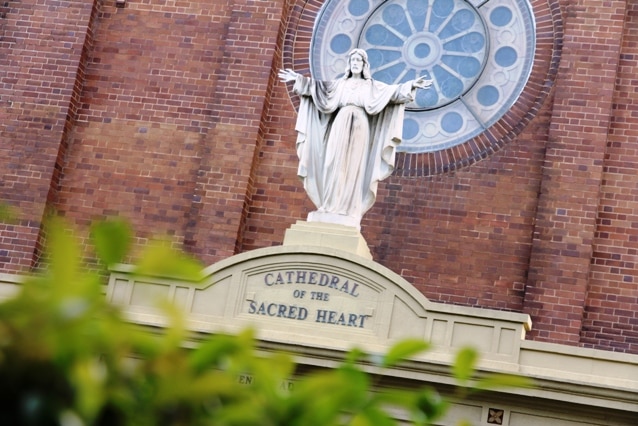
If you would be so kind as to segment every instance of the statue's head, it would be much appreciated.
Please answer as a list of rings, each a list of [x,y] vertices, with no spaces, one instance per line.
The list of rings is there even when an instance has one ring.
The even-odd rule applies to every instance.
[[[367,52],[363,49],[355,48],[349,52],[348,57],[347,64],[344,75],[344,79],[348,79],[348,78],[352,77],[351,62],[353,56],[358,55],[363,60],[363,64],[362,77],[365,79],[371,79],[370,64],[369,64]]]

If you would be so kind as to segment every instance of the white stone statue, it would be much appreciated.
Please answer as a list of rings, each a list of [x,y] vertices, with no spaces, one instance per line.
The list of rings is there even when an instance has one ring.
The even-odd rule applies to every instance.
[[[290,69],[280,70],[279,77],[283,82],[295,81],[293,89],[301,98],[296,127],[298,133],[297,150],[299,161],[298,174],[303,181],[305,190],[318,210],[309,214],[308,221],[334,223],[360,228],[360,222],[364,213],[370,209],[375,201],[378,183],[393,172],[395,157],[395,149],[401,141],[404,105],[414,99],[416,89],[429,87],[433,82],[423,77],[397,85],[389,85],[372,79],[367,54],[363,49],[353,49],[348,56],[348,64],[343,78],[332,81],[318,81],[301,75]]]

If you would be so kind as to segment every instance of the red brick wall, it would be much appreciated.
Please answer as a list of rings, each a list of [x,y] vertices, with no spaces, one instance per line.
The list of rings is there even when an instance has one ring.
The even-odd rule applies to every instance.
[[[623,33],[626,1],[614,1],[602,3],[597,1],[582,1],[569,7],[565,28],[566,36],[555,95],[537,214],[529,278],[525,299],[525,307],[535,320],[536,325],[531,337],[539,340],[558,341],[576,344],[580,342],[588,289],[592,272],[590,267],[599,206],[616,78],[621,49],[621,40],[617,35]],[[618,321],[623,314],[615,316]],[[611,344],[606,340],[604,347]]]
[[[6,18],[0,19],[0,56],[10,71],[1,76],[2,156],[0,188],[2,199],[19,208],[23,219],[17,226],[0,225],[0,270],[10,273],[36,262],[40,223],[46,207],[54,207],[84,232],[91,220],[111,216],[126,217],[135,227],[138,247],[155,235],[169,235],[176,244],[209,264],[239,252],[280,244],[286,229],[313,209],[296,175],[295,104],[284,85],[276,80],[276,70],[284,64],[307,72],[305,50],[321,0],[235,0],[230,2],[129,0],[124,8],[116,8],[113,0],[97,1],[93,10],[82,1],[8,1]],[[528,312],[535,321],[531,339],[638,353],[638,273],[633,271],[638,253],[636,150],[638,99],[634,91],[638,52],[638,0],[601,2],[592,0],[533,0],[537,24],[538,53],[529,85],[510,113],[485,136],[476,139],[477,157],[452,173],[416,178],[394,176],[380,184],[378,202],[363,220],[362,231],[377,261],[403,276],[433,301]],[[422,160],[435,162],[430,172],[441,171],[463,151],[457,149]],[[55,75],[60,86],[56,91],[47,86]],[[63,77],[54,73],[75,68]]]
[[[606,31],[622,35],[618,65],[618,71],[613,80],[605,75],[605,89],[610,92],[613,83],[613,92],[608,94],[612,115],[606,142],[597,210],[596,227],[593,237],[593,248],[580,343],[585,346],[610,348],[616,350],[638,353],[638,275],[636,271],[638,264],[638,172],[638,93],[636,89],[636,78],[638,67],[638,1],[615,2],[616,10],[611,9],[607,18],[610,26]],[[623,14],[627,17],[623,29],[610,22],[619,19]]]
[[[140,245],[153,236],[166,235],[208,264],[234,254],[243,229],[247,199],[252,192],[253,163],[261,144],[260,123],[269,88],[269,75],[283,8],[279,1],[237,2],[212,2],[203,0],[178,2],[128,1],[125,8],[116,8],[113,2],[105,2],[98,19],[96,41],[88,67],[78,122],[72,137],[73,150],[68,157],[61,191],[55,206],[64,214],[82,225],[104,216],[123,216],[134,225]]]
[[[40,230],[48,200],[56,192],[68,141],[68,132],[71,128],[81,88],[84,59],[90,39],[91,18],[96,14],[91,1],[51,1],[24,0],[3,2],[0,19],[0,199],[14,207],[19,213],[18,222],[10,225],[0,224],[0,269],[11,272],[24,271],[36,263],[40,254]]]

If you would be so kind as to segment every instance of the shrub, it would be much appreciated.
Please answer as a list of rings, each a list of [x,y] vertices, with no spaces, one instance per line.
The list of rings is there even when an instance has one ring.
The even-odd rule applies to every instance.
[[[0,305],[0,423],[10,425],[110,425],[261,425],[281,425],[318,426],[343,424],[382,426],[396,424],[388,408],[400,408],[410,415],[415,424],[429,424],[444,415],[448,404],[432,387],[416,391],[376,389],[370,375],[360,367],[360,361],[373,362],[356,349],[347,354],[340,366],[297,377],[292,357],[284,353],[264,354],[259,352],[252,332],[248,330],[238,335],[212,335],[192,349],[183,347],[188,337],[181,313],[168,304],[163,308],[172,325],[164,330],[145,329],[126,321],[117,307],[105,302],[103,281],[104,271],[92,271],[82,265],[80,252],[74,238],[61,221],[54,219],[48,228],[47,268],[26,278],[18,293]],[[202,270],[197,262],[162,245],[154,245],[142,256],[137,269],[142,273],[194,276]],[[130,231],[124,222],[112,221],[97,224],[91,229],[96,253],[104,267],[119,262],[126,255]],[[388,368],[427,348],[427,342],[407,339],[393,347],[377,363],[378,368]],[[476,353],[468,348],[460,353],[452,371],[462,384],[467,384],[474,373]],[[518,384],[517,378],[500,378],[495,385]],[[245,385],[238,377],[252,377],[252,385]],[[294,377],[294,385],[291,390],[283,385]]]

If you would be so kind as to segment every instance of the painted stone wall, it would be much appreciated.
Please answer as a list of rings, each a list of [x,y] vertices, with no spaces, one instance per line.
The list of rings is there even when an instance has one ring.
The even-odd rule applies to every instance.
[[[126,217],[135,228],[137,247],[155,235],[169,235],[177,245],[209,264],[258,248],[280,245],[286,229],[313,209],[296,176],[295,104],[286,87],[276,80],[276,71],[285,63],[303,72],[308,63],[290,47],[307,45],[321,1],[283,0],[213,2],[201,0],[128,0],[122,9],[112,0],[79,1],[6,1],[0,9],[0,197],[19,210],[19,223],[0,226],[0,271],[13,274],[38,265],[43,237],[41,225],[48,208],[65,215],[83,237],[91,220],[113,216]],[[539,61],[515,111],[474,143],[482,147],[476,160],[465,165],[456,161],[463,152],[451,150],[419,159],[433,164],[431,177],[394,176],[380,185],[378,202],[364,218],[361,228],[375,260],[405,278],[431,301],[530,313],[534,326],[527,338],[638,354],[638,275],[635,271],[638,216],[636,122],[637,1],[535,0]]]

